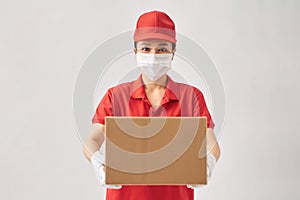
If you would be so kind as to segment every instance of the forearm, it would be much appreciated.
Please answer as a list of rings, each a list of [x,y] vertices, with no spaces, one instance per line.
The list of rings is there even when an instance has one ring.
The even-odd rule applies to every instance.
[[[220,153],[221,155],[219,144],[216,142],[214,146],[211,151],[210,151],[212,155],[216,158],[216,161],[218,161],[220,157]]]
[[[97,142],[97,141],[89,139],[87,139],[84,144],[83,149],[82,148],[85,157],[90,161],[91,159],[92,154],[98,150],[99,150],[100,147],[98,143]]]
[[[209,128],[207,130],[207,153],[210,153],[216,158],[217,162],[220,157],[221,152],[220,149],[219,145],[214,132],[213,129]]]
[[[91,157],[93,153],[99,150],[104,140],[104,129],[103,125],[97,124],[93,124],[91,129],[84,143],[83,148],[83,153],[86,158],[90,161],[91,161]]]

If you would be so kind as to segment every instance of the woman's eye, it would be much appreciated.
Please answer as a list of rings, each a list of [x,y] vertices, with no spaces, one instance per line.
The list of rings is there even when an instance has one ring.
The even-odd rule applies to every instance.
[[[166,52],[168,50],[166,48],[162,48],[158,50],[161,52]]]
[[[149,48],[145,47],[140,50],[144,51],[149,51],[151,49]]]

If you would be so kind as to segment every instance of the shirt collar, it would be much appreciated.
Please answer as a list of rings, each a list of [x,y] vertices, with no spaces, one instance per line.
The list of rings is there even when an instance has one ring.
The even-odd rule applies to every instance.
[[[142,74],[140,74],[138,78],[132,83],[130,89],[130,93],[131,97],[136,98],[146,98],[146,92],[145,94],[144,84],[142,78]],[[164,96],[165,97],[172,100],[178,100],[178,99],[175,94],[178,94],[177,89],[178,91],[178,88],[175,82],[167,75],[167,81],[166,88]]]

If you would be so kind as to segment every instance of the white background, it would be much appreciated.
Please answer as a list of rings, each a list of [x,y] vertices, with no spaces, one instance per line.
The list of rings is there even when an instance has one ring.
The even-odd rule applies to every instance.
[[[223,80],[226,96],[226,119],[220,142],[222,153],[221,158],[214,171],[211,182],[207,187],[196,192],[196,199],[248,200],[269,199],[275,200],[290,199],[299,199],[300,160],[298,153],[300,142],[299,129],[300,85],[297,79],[300,73],[300,1],[269,0],[191,1],[144,0],[134,1],[123,0],[111,1],[73,1],[69,0],[27,1],[6,0],[0,2],[0,84],[1,98],[0,111],[1,127],[0,150],[1,165],[0,176],[0,199],[79,199],[104,199],[104,189],[99,186],[90,163],[83,156],[80,142],[74,127],[72,104],[73,88],[82,63],[94,48],[111,37],[134,28],[137,18],[141,13],[155,9],[167,12],[175,22],[177,30],[190,38],[203,47],[214,62]]]

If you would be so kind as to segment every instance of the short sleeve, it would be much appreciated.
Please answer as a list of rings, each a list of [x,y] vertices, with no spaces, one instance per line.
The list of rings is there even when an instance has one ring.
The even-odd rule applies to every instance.
[[[195,98],[193,102],[193,116],[197,116],[206,117],[207,119],[207,128],[211,128],[213,129],[215,125],[210,114],[208,109],[203,95],[201,91],[196,88],[194,88],[195,96]]]
[[[101,100],[97,107],[93,117],[92,119],[92,123],[99,123],[105,125],[105,117],[108,116],[112,116],[112,105],[111,100],[112,94],[111,89],[113,88],[109,88]]]

